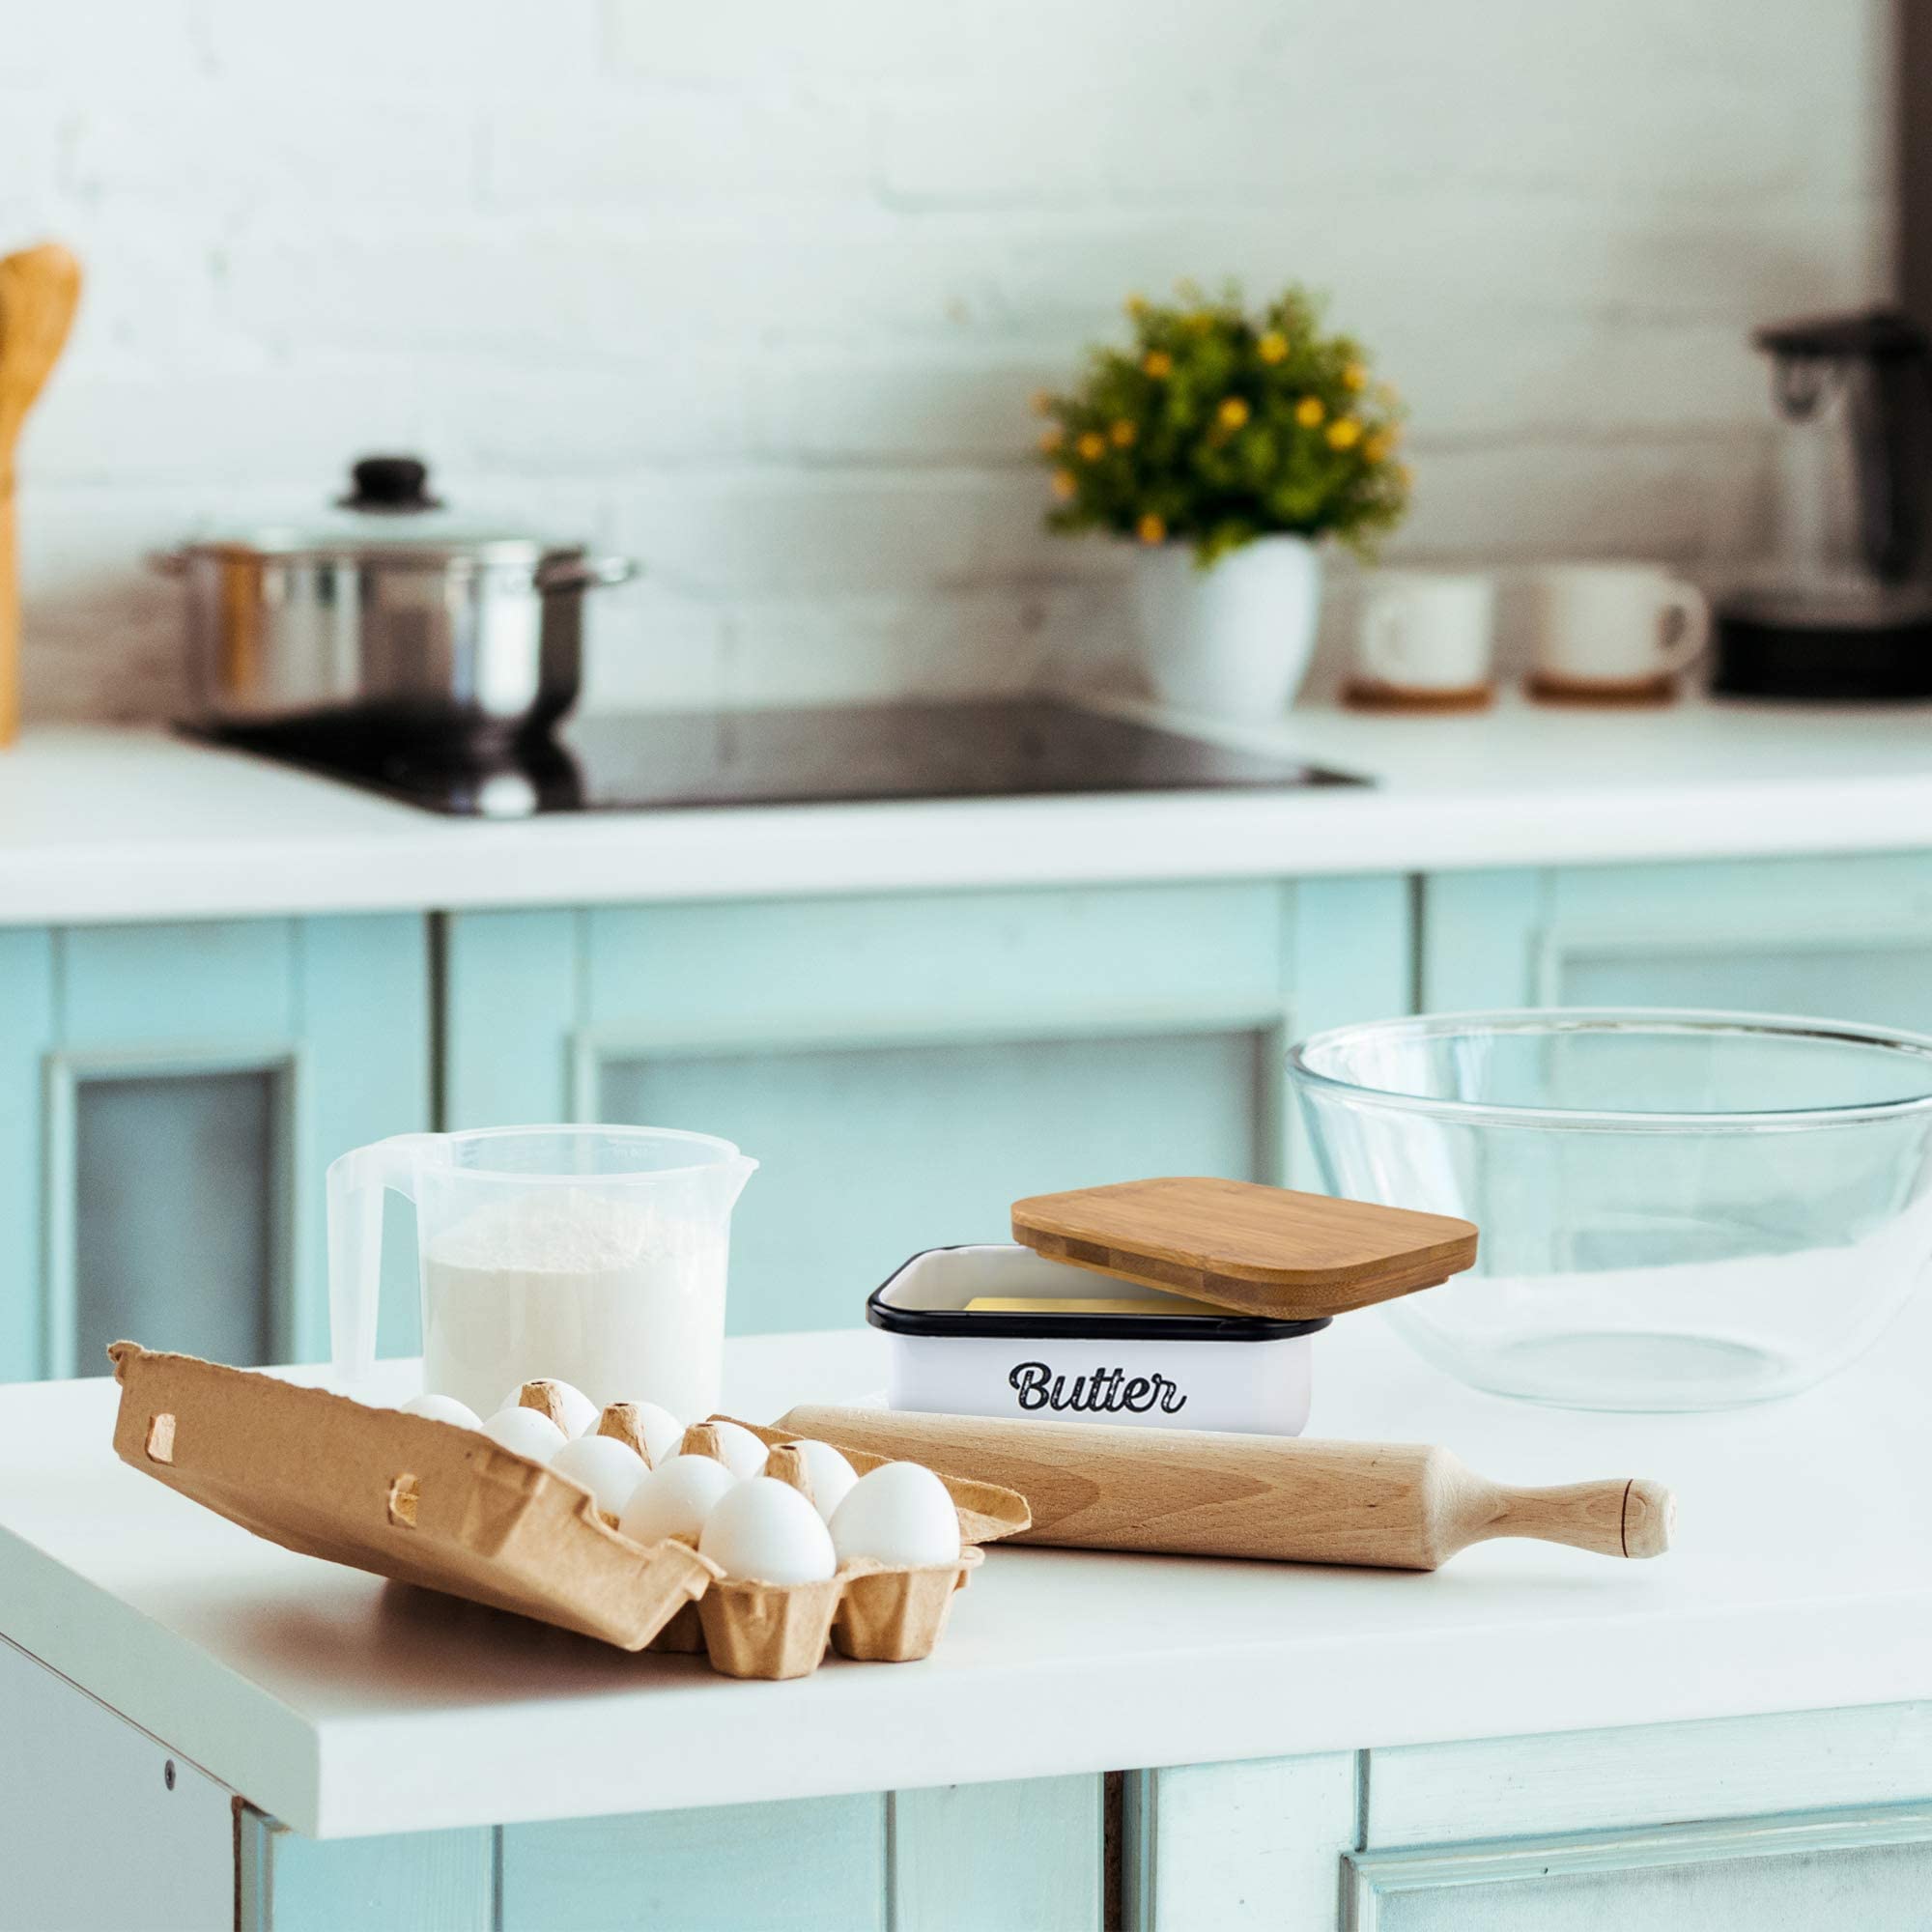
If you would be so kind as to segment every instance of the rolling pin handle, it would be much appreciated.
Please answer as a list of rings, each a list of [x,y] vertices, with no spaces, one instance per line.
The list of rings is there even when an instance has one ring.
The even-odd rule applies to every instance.
[[[1674,1517],[1674,1498],[1664,1486],[1649,1479],[1634,1478],[1581,1483],[1560,1487],[1494,1490],[1495,1506],[1470,1541],[1495,1537],[1522,1537],[1561,1543],[1615,1557],[1644,1558],[1659,1555],[1667,1548]]]
[[[1665,1486],[1649,1479],[1636,1478],[1628,1483],[1623,1509],[1623,1553],[1630,1558],[1646,1558],[1661,1555],[1669,1548],[1675,1530],[1675,1496]]]

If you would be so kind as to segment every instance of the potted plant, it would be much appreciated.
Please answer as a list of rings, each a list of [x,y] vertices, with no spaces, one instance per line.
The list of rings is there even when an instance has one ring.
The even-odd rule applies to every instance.
[[[1039,442],[1058,502],[1047,521],[1058,531],[1104,530],[1138,543],[1136,596],[1147,668],[1158,696],[1182,708],[1251,719],[1278,714],[1299,687],[1314,646],[1321,586],[1320,541],[1335,536],[1362,553],[1402,518],[1410,477],[1395,453],[1401,420],[1393,389],[1371,382],[1367,355],[1349,335],[1322,332],[1318,302],[1293,286],[1252,315],[1234,289],[1212,301],[1185,283],[1172,306],[1130,298],[1131,346],[1093,348],[1078,388],[1035,399],[1048,422]]]

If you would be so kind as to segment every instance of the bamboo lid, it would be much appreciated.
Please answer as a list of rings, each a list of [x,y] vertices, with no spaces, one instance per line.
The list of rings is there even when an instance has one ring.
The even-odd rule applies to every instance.
[[[1047,1258],[1245,1312],[1296,1320],[1338,1314],[1439,1284],[1475,1262],[1478,1230],[1466,1220],[1213,1178],[1171,1176],[1032,1197],[1012,1205],[1013,1237]]]

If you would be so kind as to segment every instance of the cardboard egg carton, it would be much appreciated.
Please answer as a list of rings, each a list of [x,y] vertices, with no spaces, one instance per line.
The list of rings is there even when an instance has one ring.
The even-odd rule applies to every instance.
[[[679,1541],[641,1547],[619,1534],[580,1486],[475,1432],[265,1375],[120,1343],[108,1350],[122,1390],[113,1445],[123,1461],[258,1535],[288,1548],[576,1631],[625,1650],[702,1649],[719,1671],[741,1677],[797,1676],[816,1667],[829,1640],[845,1655],[879,1660],[927,1655],[938,1638],[951,1596],[980,1558],[974,1547],[935,1574],[853,1565],[827,1582],[791,1588],[725,1581],[712,1563]],[[949,1481],[969,1546],[1024,1528],[1030,1519],[1023,1498],[994,1485]],[[852,1456],[861,1472],[886,1458]],[[779,1431],[753,1430],[768,1444],[784,1439]]]
[[[1031,1518],[1021,1497],[998,1486],[942,1478],[959,1516],[962,1548],[958,1558],[938,1565],[894,1566],[864,1559],[843,1565],[831,1579],[794,1584],[774,1584],[739,1579],[718,1579],[687,1616],[675,1619],[659,1640],[667,1649],[690,1644],[693,1619],[713,1669],[738,1678],[790,1678],[810,1674],[830,1646],[854,1661],[913,1662],[930,1655],[944,1631],[953,1594],[964,1587],[984,1555],[979,1545],[1025,1528]],[[772,1451],[764,1472],[810,1493],[802,1460],[785,1450],[800,1438],[753,1424],[740,1423]],[[861,1476],[892,1459],[861,1453],[846,1457]],[[704,1425],[688,1432],[685,1449],[703,1453]]]

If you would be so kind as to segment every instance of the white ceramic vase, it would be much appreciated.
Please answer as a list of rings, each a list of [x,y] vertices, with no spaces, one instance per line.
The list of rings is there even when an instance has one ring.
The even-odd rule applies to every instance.
[[[1314,542],[1298,535],[1272,535],[1257,539],[1201,570],[1190,546],[1172,544],[1141,552],[1136,558],[1136,599],[1143,667],[1158,697],[1176,708],[1236,720],[1269,720],[1284,711],[1304,679],[1315,645],[1321,588],[1321,558]]]

